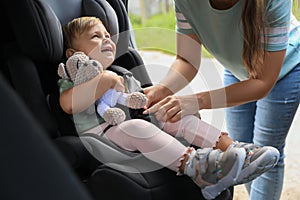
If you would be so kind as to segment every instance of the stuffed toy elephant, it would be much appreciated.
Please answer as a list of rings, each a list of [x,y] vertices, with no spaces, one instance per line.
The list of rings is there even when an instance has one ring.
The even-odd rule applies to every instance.
[[[107,122],[111,125],[115,125],[120,123],[124,121],[126,117],[125,113],[122,109],[115,107],[118,103],[119,104],[135,109],[143,108],[146,104],[147,98],[144,94],[140,92],[136,92],[130,93],[119,92],[114,89],[110,89],[105,92],[103,96],[96,101],[96,109],[98,114]],[[74,84],[74,86],[79,85],[88,81],[92,79],[98,75],[103,72],[103,67],[98,61],[90,59],[89,57],[82,52],[75,52],[66,62],[66,64],[60,62],[58,69],[58,75],[62,78],[71,80]],[[115,72],[109,71],[113,74]]]

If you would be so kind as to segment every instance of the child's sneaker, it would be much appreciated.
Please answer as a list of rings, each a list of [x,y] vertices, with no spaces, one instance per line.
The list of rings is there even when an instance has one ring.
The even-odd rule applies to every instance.
[[[246,151],[242,148],[232,148],[224,153],[220,150],[214,150],[211,148],[203,148],[205,149],[192,150],[188,155],[189,157],[184,170],[184,174],[185,174],[192,178],[195,183],[202,189],[203,196],[207,199],[213,199],[223,191],[229,187],[235,184],[236,180],[240,173],[246,157]]]
[[[234,148],[244,148],[246,151],[246,158],[240,174],[237,179],[235,184],[241,184],[249,182],[253,180],[265,172],[273,168],[277,163],[280,155],[278,150],[276,148],[269,146],[260,147],[260,146],[249,143],[236,142],[231,146]]]

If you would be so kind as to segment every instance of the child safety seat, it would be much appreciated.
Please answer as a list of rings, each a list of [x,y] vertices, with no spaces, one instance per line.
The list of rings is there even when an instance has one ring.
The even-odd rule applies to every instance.
[[[94,199],[175,199],[179,198],[192,199],[203,199],[200,189],[195,185],[191,179],[185,176],[177,176],[170,170],[148,160],[138,152],[129,152],[121,149],[104,138],[89,134],[79,137],[72,121],[69,116],[62,111],[59,105],[59,96],[57,82],[59,78],[57,74],[58,63],[65,61],[62,31],[61,27],[74,18],[82,16],[95,16],[101,19],[117,44],[117,56],[112,68],[121,75],[132,75],[140,81],[142,87],[146,87],[152,84],[141,58],[136,50],[134,38],[126,8],[127,0],[21,0],[17,1],[3,0],[1,4],[2,9],[1,15],[5,29],[5,39],[1,39],[1,59],[5,61],[1,68],[1,72],[11,86],[24,102],[30,112],[48,136],[88,190]],[[232,192],[226,190],[216,199],[232,199]],[[128,110],[129,114],[138,115],[139,111]]]

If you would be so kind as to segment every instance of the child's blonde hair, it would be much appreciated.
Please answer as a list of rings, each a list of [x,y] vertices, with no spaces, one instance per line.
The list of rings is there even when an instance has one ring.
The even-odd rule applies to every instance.
[[[67,48],[72,48],[72,44],[73,40],[77,38],[80,35],[87,30],[88,30],[97,24],[101,23],[102,25],[102,21],[99,18],[90,16],[84,16],[86,17],[81,17],[73,19],[73,20],[68,23],[63,27],[64,39],[66,47]]]

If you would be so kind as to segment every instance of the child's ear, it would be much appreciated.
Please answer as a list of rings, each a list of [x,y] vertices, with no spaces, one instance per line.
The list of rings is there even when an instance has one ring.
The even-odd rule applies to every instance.
[[[69,47],[66,51],[66,57],[68,58],[73,55],[76,51],[74,49],[70,48]]]

